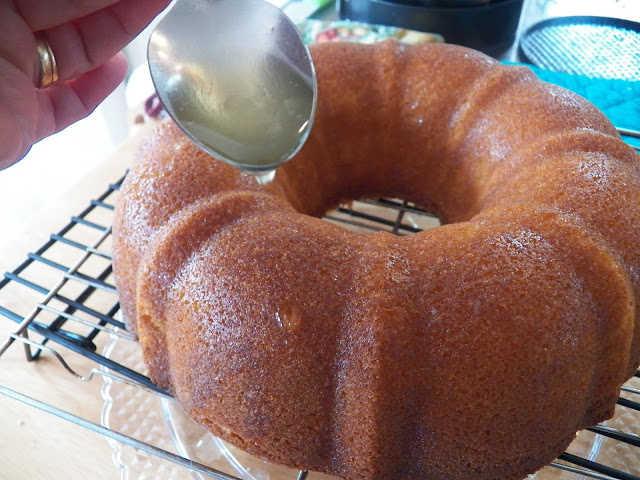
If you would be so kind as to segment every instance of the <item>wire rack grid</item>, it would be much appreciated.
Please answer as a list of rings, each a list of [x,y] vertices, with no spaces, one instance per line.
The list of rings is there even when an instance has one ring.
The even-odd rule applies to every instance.
[[[158,398],[169,398],[168,394],[154,385],[139,365],[128,365],[126,361],[114,360],[108,353],[114,341],[132,344],[135,340],[126,330],[119,316],[119,306],[111,264],[111,224],[115,202],[123,177],[103,192],[36,251],[28,254],[24,261],[0,280],[0,316],[16,324],[15,330],[0,345],[0,358],[12,346],[23,345],[27,361],[35,361],[46,355],[57,359],[62,368],[81,381],[89,381],[96,376],[102,377],[106,384],[118,383]],[[384,230],[397,235],[408,235],[438,224],[437,220],[408,202],[392,199],[352,201],[329,213],[325,219],[362,231]],[[165,446],[157,446],[140,437],[121,432],[104,422],[100,424],[58,408],[22,392],[0,385],[0,393],[102,435],[115,445],[125,445],[137,451],[162,460],[201,477],[234,480],[240,477],[194,461]],[[559,471],[575,474],[572,478],[594,478],[604,480],[640,480],[640,470],[601,463],[590,457],[566,452],[551,465]],[[625,431],[613,425],[598,425],[589,430],[598,438],[598,443],[608,443],[610,449],[622,448],[625,456],[631,449],[640,452],[640,432]],[[622,389],[617,408],[624,415],[640,416],[640,385],[633,380]],[[96,366],[84,375],[77,373],[71,364],[76,356],[86,357]],[[30,311],[15,311],[6,298],[29,298]],[[308,474],[302,470],[291,477],[303,480]],[[638,137],[638,133],[624,130],[624,135]]]

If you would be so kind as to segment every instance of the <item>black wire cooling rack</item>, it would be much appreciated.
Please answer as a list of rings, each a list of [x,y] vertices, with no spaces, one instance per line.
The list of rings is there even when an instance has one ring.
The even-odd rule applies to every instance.
[[[35,361],[44,355],[54,356],[69,373],[85,381],[98,374],[165,398],[167,394],[155,386],[143,372],[112,359],[100,349],[111,336],[125,342],[135,341],[119,318],[119,306],[111,267],[111,223],[115,202],[123,177],[111,185],[65,226],[36,251],[28,254],[26,259],[0,281],[0,298],[29,298],[31,307],[29,311],[18,311],[0,303],[0,316],[16,324],[15,331],[0,344],[0,358],[12,346],[23,345],[27,361]],[[411,234],[438,223],[422,210],[409,203],[392,199],[381,199],[368,201],[354,201],[331,212],[325,219],[359,230],[383,230],[399,235]],[[208,477],[230,480],[237,478],[148,443],[143,439],[128,435],[65,411],[0,384],[0,393],[99,433],[106,437]],[[552,465],[558,469],[575,474],[575,478],[594,478],[604,480],[640,480],[640,472],[621,469],[570,453],[564,453]],[[640,435],[607,425],[600,425],[589,429],[598,437],[613,443],[611,448],[640,449]],[[636,415],[640,424],[640,389],[631,383],[624,386],[617,407],[626,414]],[[68,360],[78,354],[93,361],[96,367],[83,377],[75,372]],[[306,472],[298,472],[297,479],[306,477]],[[625,131],[625,135],[638,136],[633,132]]]

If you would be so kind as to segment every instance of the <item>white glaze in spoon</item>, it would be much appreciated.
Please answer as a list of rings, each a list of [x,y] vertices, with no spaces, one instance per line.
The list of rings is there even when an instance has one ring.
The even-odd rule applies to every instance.
[[[179,0],[160,22],[150,37],[148,56],[151,76],[159,97],[169,115],[202,149],[256,176],[260,182],[272,178],[274,169],[291,158],[301,147],[311,130],[317,97],[316,79],[310,55],[295,26],[281,10],[264,0]]]

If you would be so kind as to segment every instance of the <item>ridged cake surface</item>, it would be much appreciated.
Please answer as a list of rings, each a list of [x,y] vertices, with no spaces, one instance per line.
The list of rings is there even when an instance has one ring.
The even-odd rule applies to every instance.
[[[449,45],[404,46],[394,41],[375,45],[321,44],[312,49],[318,82],[318,109],[311,136],[296,158],[278,169],[275,180],[267,186],[198,150],[171,122],[164,122],[147,141],[121,190],[114,227],[114,266],[123,309],[130,329],[138,334],[152,379],[175,395],[193,418],[222,438],[272,462],[328,473],[352,480],[498,480],[520,479],[551,461],[567,447],[577,431],[610,417],[623,382],[634,373],[640,359],[640,171],[638,155],[621,141],[614,127],[594,106],[569,91],[541,82],[527,68],[504,66],[480,53]],[[352,233],[316,218],[343,201],[367,196],[390,196],[410,200],[436,214],[444,225],[409,237]]]

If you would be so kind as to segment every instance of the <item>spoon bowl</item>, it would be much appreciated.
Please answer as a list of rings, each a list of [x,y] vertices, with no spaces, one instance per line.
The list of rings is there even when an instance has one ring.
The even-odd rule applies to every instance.
[[[151,76],[159,97],[169,115],[195,143],[210,154],[260,178],[269,178],[277,166],[292,158],[306,140],[312,126],[317,98],[316,78],[309,52],[296,27],[280,9],[263,0],[179,0],[159,23],[151,35],[148,48],[148,57]]]

